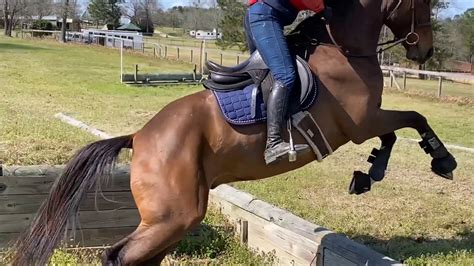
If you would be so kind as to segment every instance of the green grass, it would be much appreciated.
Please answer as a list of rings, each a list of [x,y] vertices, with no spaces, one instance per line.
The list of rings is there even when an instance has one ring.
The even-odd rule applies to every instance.
[[[365,161],[372,148],[380,144],[375,139],[359,146],[351,144],[346,145],[322,163],[312,163],[302,169],[265,180],[245,183],[237,183],[236,186],[318,224],[343,233],[392,257],[415,265],[426,264],[474,265],[474,239],[472,231],[474,226],[474,154],[452,150],[459,164],[454,181],[448,181],[436,176],[429,171],[429,158],[418,147],[416,143],[399,140],[394,149],[386,179],[374,185],[373,190],[366,195],[352,196],[347,194],[347,187],[354,170],[367,171],[369,164]],[[135,88],[119,84],[118,52],[111,49],[73,45],[62,45],[46,41],[36,41],[0,38],[0,161],[10,164],[60,164],[65,162],[76,149],[93,140],[88,134],[58,122],[53,116],[56,112],[66,112],[81,120],[112,134],[121,134],[133,132],[138,129],[166,104],[174,99],[203,89],[198,86],[187,87],[181,86],[150,88]],[[398,92],[391,90],[384,94],[383,107],[387,108],[418,111],[424,114],[441,139],[448,143],[474,147],[474,110],[472,104],[441,100]],[[138,62],[150,71],[162,72],[181,71],[188,69],[190,65],[147,58],[137,55],[127,55],[128,66]],[[237,263],[245,260],[248,255],[242,254],[237,246],[224,251],[229,254],[229,262]],[[412,130],[402,130],[397,135],[418,138]],[[211,250],[219,250],[219,240]],[[205,251],[199,259],[211,255]]]

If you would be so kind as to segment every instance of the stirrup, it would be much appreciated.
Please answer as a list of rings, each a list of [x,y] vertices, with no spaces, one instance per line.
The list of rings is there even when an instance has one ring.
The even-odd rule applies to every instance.
[[[267,153],[268,149],[266,150],[264,155],[266,164],[269,165],[277,162],[288,157],[289,159],[289,154],[291,150],[288,143],[284,142],[279,143],[275,146],[282,145],[286,145],[285,149],[278,153],[268,155],[270,154]],[[298,144],[294,145],[294,150],[293,150],[295,153],[302,152],[309,149],[310,148],[308,145],[304,144]],[[274,147],[273,149],[274,149],[278,147]]]

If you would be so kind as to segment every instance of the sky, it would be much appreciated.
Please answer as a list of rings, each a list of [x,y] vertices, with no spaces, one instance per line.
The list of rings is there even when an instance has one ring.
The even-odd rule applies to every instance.
[[[474,8],[474,0],[451,0],[450,3],[450,7],[445,11],[443,12],[446,14],[442,14],[446,17],[452,17],[457,14],[461,14],[465,12],[466,10],[470,8]]]
[[[474,0],[449,0],[450,4],[450,6],[447,10],[443,12],[442,16],[447,17],[451,17],[457,14],[461,14],[466,10],[469,8],[474,8]],[[158,1],[162,7],[166,9],[174,6],[183,5],[189,5],[191,2],[191,0],[158,0]],[[89,0],[79,0],[83,3],[82,4],[84,8],[85,6],[88,1]],[[343,1],[345,0],[341,0],[339,1]],[[205,0],[202,1],[205,2]]]

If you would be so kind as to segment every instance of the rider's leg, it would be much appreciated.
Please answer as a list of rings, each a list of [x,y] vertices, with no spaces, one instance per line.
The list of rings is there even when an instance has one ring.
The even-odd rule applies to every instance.
[[[286,155],[290,149],[289,144],[283,141],[281,137],[281,132],[284,126],[290,92],[294,85],[296,77],[296,72],[295,61],[290,51],[285,38],[283,30],[283,26],[289,23],[288,15],[280,12],[276,10],[264,3],[259,2],[249,7],[249,17],[251,36],[259,52],[273,75],[275,82],[268,99],[267,110],[267,140],[265,154],[265,160],[267,164],[274,162]],[[295,150],[299,151],[309,149],[309,145],[298,145]]]
[[[250,29],[249,12],[249,10],[247,10],[247,11],[244,18],[244,28],[247,45],[248,48],[250,53],[251,54],[256,51],[256,47],[253,40]]]

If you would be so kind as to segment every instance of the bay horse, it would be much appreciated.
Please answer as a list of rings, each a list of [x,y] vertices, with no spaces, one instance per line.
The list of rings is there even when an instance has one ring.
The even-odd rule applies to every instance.
[[[263,179],[299,168],[315,160],[314,153],[303,153],[296,162],[281,161],[273,165],[266,166],[263,155],[266,137],[265,125],[232,126],[225,121],[213,95],[208,89],[172,101],[160,111],[141,129],[133,134],[95,142],[81,149],[66,166],[65,170],[55,183],[29,229],[19,238],[14,246],[14,265],[46,264],[53,250],[64,237],[68,224],[75,220],[84,193],[98,183],[100,178],[111,172],[120,150],[124,148],[133,149],[130,181],[132,193],[140,214],[141,222],[135,231],[105,251],[102,262],[107,265],[136,265],[161,262],[167,253],[174,249],[180,239],[203,220],[207,209],[209,190],[221,184],[238,181]],[[381,146],[369,174],[384,173],[392,147],[396,140],[395,130],[407,127],[417,130],[423,140],[425,151],[433,157],[431,168],[437,174],[450,179],[457,163],[433,131],[424,116],[414,111],[397,111],[380,109],[383,86],[383,75],[375,53],[381,28],[384,24],[390,28],[406,49],[406,57],[423,64],[433,53],[430,0],[353,0],[349,1],[330,1],[334,13],[328,23],[332,40],[311,48],[308,60],[311,70],[319,77],[320,89],[317,101],[309,110],[315,117],[333,151],[350,141],[358,144],[375,137],[381,138]],[[302,136],[294,131],[295,143],[304,143]]]

